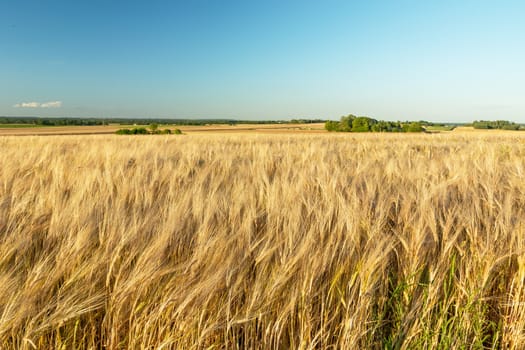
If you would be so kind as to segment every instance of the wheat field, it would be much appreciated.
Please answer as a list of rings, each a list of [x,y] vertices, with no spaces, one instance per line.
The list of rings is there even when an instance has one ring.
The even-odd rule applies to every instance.
[[[0,137],[0,348],[5,349],[392,349],[524,348],[525,336],[525,136],[515,133],[454,135],[442,135],[265,135],[103,136]]]

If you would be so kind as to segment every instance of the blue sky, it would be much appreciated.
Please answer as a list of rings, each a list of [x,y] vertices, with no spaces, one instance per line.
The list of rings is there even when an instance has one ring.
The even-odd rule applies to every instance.
[[[518,1],[335,1],[281,0],[249,1],[207,0],[165,1],[118,1],[0,0],[0,115],[21,115],[77,117],[138,117],[284,119],[301,117],[338,119],[342,115],[351,113],[389,120],[471,121],[475,119],[505,119],[525,123],[525,3]]]

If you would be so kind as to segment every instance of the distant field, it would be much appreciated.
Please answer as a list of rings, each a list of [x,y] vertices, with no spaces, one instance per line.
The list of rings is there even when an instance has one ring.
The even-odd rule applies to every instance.
[[[228,133],[314,133],[325,132],[323,123],[316,124],[239,124],[234,126],[221,124],[214,125],[196,126],[160,125],[159,128],[180,129],[185,133],[208,133],[213,132]],[[37,127],[23,126],[25,127],[10,126],[16,124],[12,124],[8,127],[5,125],[0,125],[0,136],[17,135],[63,135],[112,134],[119,129],[123,128],[146,127],[148,125],[119,125],[97,126],[67,126]]]
[[[0,137],[0,349],[102,348],[115,349],[165,348],[170,349],[289,349],[402,349],[521,348],[525,342],[525,154],[525,133],[363,134],[278,134],[282,129],[269,128],[269,133],[222,134],[194,128],[183,137],[172,136],[130,137],[117,135]]]
[[[43,125],[25,124],[0,124],[0,129],[4,129],[21,128],[30,128],[34,129],[42,127],[44,127]]]
[[[215,124],[199,126],[159,125],[159,129],[179,129],[188,134],[244,134],[248,133],[271,134],[310,134],[327,133],[323,123],[314,123],[310,124],[239,124],[234,126],[227,124]],[[118,125],[96,126],[38,126],[23,124],[0,124],[0,136],[55,135],[96,135],[113,134],[119,129],[125,128],[148,127],[148,125]],[[465,133],[492,134],[506,134],[513,135],[521,131],[514,131],[477,129],[471,127],[457,127],[453,129],[449,127],[427,127],[428,131],[436,133],[447,133],[451,132],[457,134]]]

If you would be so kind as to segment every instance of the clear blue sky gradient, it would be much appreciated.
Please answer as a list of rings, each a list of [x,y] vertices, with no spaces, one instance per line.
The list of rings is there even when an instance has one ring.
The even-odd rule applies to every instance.
[[[335,119],[350,113],[389,120],[471,121],[475,119],[504,119],[525,123],[525,3],[521,1],[498,1],[468,0],[456,1],[308,1],[266,0],[262,1],[194,0],[179,1],[39,0],[0,0],[0,115],[24,115],[78,117],[137,117],[283,119],[302,117]],[[31,102],[44,103],[61,100],[61,108],[15,108],[16,104]]]

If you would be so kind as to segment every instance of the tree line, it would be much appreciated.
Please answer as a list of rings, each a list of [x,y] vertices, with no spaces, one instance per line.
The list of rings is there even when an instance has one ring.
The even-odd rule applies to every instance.
[[[341,117],[340,121],[329,121],[325,122],[325,129],[329,131],[344,132],[424,132],[425,130],[422,122],[404,122],[396,121],[398,122],[377,120],[366,116],[357,116],[350,114],[350,115]]]
[[[160,130],[158,124],[154,123],[153,123],[149,125],[149,130],[144,127],[141,127],[129,129],[126,128],[117,130],[115,133],[119,135],[134,135],[155,134],[173,134],[178,135],[182,134],[182,131],[178,128],[173,130],[169,129],[166,129]]]
[[[292,119],[291,121],[277,120],[246,120],[224,119],[179,119],[157,118],[45,118],[29,116],[18,117],[8,116],[0,116],[0,124],[31,124],[39,126],[89,126],[114,124],[123,125],[148,125],[152,123],[167,125],[178,125],[197,126],[211,124],[227,124],[231,125],[244,124],[272,124],[276,123],[283,124],[300,124],[321,123],[325,121],[324,119]]]
[[[512,122],[504,120],[488,121],[481,120],[479,121],[473,121],[472,126],[476,129],[491,129],[512,130],[523,130],[523,129],[522,125]]]

